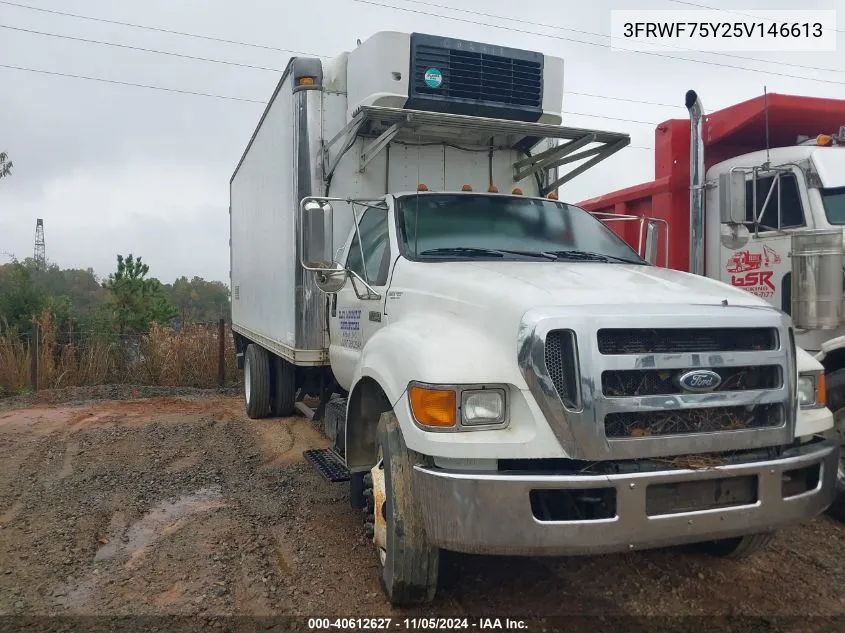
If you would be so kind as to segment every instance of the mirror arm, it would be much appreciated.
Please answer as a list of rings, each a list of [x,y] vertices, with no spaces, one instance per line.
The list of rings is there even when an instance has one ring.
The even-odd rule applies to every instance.
[[[362,300],[377,300],[381,299],[381,295],[364,280],[359,274],[352,270],[347,268],[347,272],[352,280],[353,287],[355,290],[357,297]],[[362,295],[358,290],[358,288],[355,282],[356,279],[362,283],[367,290],[367,294]]]

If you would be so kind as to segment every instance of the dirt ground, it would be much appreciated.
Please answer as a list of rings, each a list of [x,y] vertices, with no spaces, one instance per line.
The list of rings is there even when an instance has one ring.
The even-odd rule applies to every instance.
[[[187,615],[215,618],[235,615],[373,617],[456,616],[529,618],[574,615],[610,618],[617,616],[767,616],[747,623],[750,631],[781,616],[798,616],[790,626],[764,630],[808,630],[808,617],[845,615],[845,526],[823,516],[803,526],[783,531],[769,549],[744,562],[712,559],[683,549],[570,559],[505,558],[444,555],[441,588],[434,604],[412,609],[393,609],[384,599],[377,581],[375,552],[365,538],[361,511],[349,507],[347,484],[329,484],[303,460],[302,450],[327,444],[305,418],[248,420],[239,395],[209,391],[112,388],[39,394],[39,402],[16,399],[0,401],[0,615],[38,614]]]

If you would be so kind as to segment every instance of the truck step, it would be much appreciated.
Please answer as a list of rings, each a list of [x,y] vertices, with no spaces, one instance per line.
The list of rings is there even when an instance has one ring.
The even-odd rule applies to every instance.
[[[331,482],[342,482],[350,480],[350,474],[348,470],[335,454],[329,449],[311,449],[303,452],[304,457],[315,467],[318,472]]]

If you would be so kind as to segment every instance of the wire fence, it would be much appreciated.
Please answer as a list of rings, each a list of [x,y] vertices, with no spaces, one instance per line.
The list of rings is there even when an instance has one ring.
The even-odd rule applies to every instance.
[[[232,385],[239,379],[230,325],[221,320],[216,323],[202,323],[170,328],[154,325],[148,334],[126,334],[105,330],[60,330],[48,321],[39,321],[29,333],[19,334],[12,333],[0,334],[0,396],[18,394],[43,389],[110,384],[122,384],[210,388]]]

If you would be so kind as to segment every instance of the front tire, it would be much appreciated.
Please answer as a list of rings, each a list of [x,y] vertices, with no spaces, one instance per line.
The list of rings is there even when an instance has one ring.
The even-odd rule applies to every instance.
[[[267,351],[251,342],[246,348],[244,366],[244,388],[246,412],[247,416],[252,419],[258,419],[266,417],[269,411],[270,399],[270,376],[269,355]]]
[[[424,463],[424,457],[406,447],[398,421],[392,411],[381,414],[378,429],[378,464],[372,469],[373,495],[374,540],[381,565],[379,580],[390,603],[397,606],[431,602],[436,594],[439,568],[439,549],[430,544],[425,531],[423,517],[412,486],[413,465]]]
[[[845,427],[845,368],[830,373],[826,376],[827,406],[832,411],[834,418],[834,428],[838,431]],[[842,444],[844,438],[839,434],[840,450],[836,482],[836,497],[827,512],[830,516],[845,523],[845,448]]]

